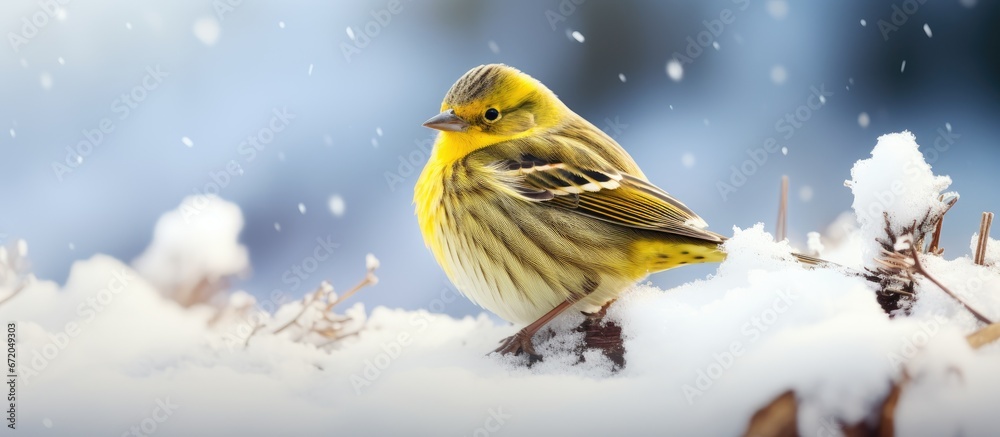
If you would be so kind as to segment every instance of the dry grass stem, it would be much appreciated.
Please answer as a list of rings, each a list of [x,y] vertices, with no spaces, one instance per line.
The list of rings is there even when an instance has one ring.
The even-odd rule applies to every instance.
[[[788,194],[789,180],[788,176],[782,176],[781,182],[779,202],[779,209],[776,227],[776,232],[775,237],[777,241],[783,241],[787,236]]]
[[[313,333],[326,341],[317,346],[321,348],[332,344],[349,336],[357,334],[357,332],[344,333],[342,325],[353,320],[352,318],[334,313],[334,308],[364,288],[378,283],[378,277],[374,274],[378,266],[377,262],[368,266],[364,279],[338,298],[333,287],[328,281],[323,281],[316,290],[304,296],[301,301],[301,309],[292,319],[270,333],[278,334],[294,326],[303,328],[294,341],[303,341]],[[319,318],[306,322],[302,321],[310,310],[319,311]],[[246,340],[245,344],[249,342],[250,338],[265,326],[256,326]]]
[[[942,215],[938,221],[935,227],[930,244],[926,252],[936,255],[942,255],[944,250],[939,248],[940,240],[943,224],[944,215]],[[943,195],[938,198],[943,202],[945,200]]]
[[[973,308],[966,302],[947,287],[936,279],[935,277],[925,270],[919,259],[919,255],[916,250],[911,250],[913,262],[913,271],[920,274],[928,279],[950,296],[957,301],[962,304],[964,308],[974,315],[978,320],[989,325],[995,323]]]
[[[975,264],[980,265],[986,265],[985,261],[991,226],[994,215],[992,212],[984,212],[982,216],[978,242],[977,243],[974,259]]]
[[[986,345],[994,342],[998,339],[1000,339],[1000,324],[994,323],[982,328],[974,333],[968,335],[966,338],[970,346],[974,349],[978,349]]]

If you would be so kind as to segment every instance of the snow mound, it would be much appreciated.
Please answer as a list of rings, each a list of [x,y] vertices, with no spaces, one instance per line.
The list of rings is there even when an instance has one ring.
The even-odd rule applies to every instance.
[[[896,236],[903,234],[904,230],[915,225],[925,225],[920,231],[925,233],[930,230],[927,226],[933,227],[937,218],[947,210],[947,204],[940,199],[942,192],[952,183],[948,176],[936,176],[925,161],[914,136],[908,131],[880,136],[870,158],[858,161],[851,170],[852,180],[846,182],[855,197],[852,205],[858,220],[862,234],[867,244],[862,253],[866,266],[875,267],[874,258],[880,254],[882,246],[878,242],[885,241],[896,242],[886,231],[887,221],[889,230]]]
[[[246,248],[237,241],[243,226],[243,216],[238,206],[213,195],[196,195],[185,198],[177,209],[164,214],[157,222],[152,241],[146,249],[133,263],[137,271],[156,288],[176,301],[197,303],[205,287],[212,287],[224,278],[247,270],[249,266],[249,256]]]
[[[881,311],[864,280],[829,269],[808,270],[792,260],[787,242],[776,243],[761,225],[739,231],[725,245],[731,255],[715,276],[667,291],[637,285],[610,308],[608,319],[622,325],[628,365],[616,374],[601,353],[587,353],[585,363],[578,363],[579,334],[571,330],[583,317],[572,313],[555,321],[553,334],[535,337],[546,359],[529,369],[485,353],[517,328],[496,325],[486,317],[455,319],[422,311],[375,308],[357,336],[325,349],[290,335],[258,335],[245,345],[228,341],[247,321],[239,317],[216,317],[216,309],[206,306],[182,307],[159,293],[148,281],[122,262],[101,255],[75,264],[64,288],[42,280],[0,309],[0,317],[20,319],[23,390],[21,422],[29,433],[60,435],[123,433],[143,423],[158,408],[172,412],[163,422],[155,422],[161,435],[321,435],[333,429],[348,435],[409,435],[474,434],[478,428],[502,429],[511,435],[545,435],[556,429],[574,435],[609,435],[626,424],[631,433],[734,434],[742,432],[753,413],[783,391],[793,389],[801,401],[800,432],[812,435],[835,424],[860,422],[885,397],[892,382],[899,379],[913,341],[931,325],[941,339],[961,336],[942,314],[891,320]],[[1000,394],[997,380],[984,371],[966,374],[967,385],[949,384],[955,396]],[[948,357],[963,368],[984,369],[1000,364],[1000,356],[966,353]],[[282,303],[273,319],[286,320],[301,309],[299,302]],[[254,298],[236,292],[229,306],[263,305]],[[906,397],[904,405],[919,410],[939,399]],[[601,406],[601,420],[580,420],[596,403]],[[933,389],[938,372],[934,366],[925,372]],[[920,424],[930,417],[923,413],[906,416]],[[996,426],[993,414],[974,417]],[[348,313],[365,310],[358,304]]]

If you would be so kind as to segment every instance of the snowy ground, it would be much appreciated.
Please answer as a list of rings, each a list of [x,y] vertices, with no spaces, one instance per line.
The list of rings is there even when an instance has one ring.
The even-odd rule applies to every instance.
[[[735,435],[743,432],[753,414],[783,392],[793,389],[799,401],[798,429],[802,435],[838,435],[838,424],[870,421],[894,383],[909,375],[896,412],[898,435],[995,435],[1000,418],[993,410],[1000,400],[1000,346],[971,349],[963,337],[983,325],[932,283],[920,278],[910,315],[890,319],[875,300],[874,285],[839,268],[808,269],[795,262],[786,243],[777,243],[759,226],[736,231],[726,246],[730,256],[712,277],[665,291],[640,284],[625,294],[609,311],[609,318],[624,326],[627,367],[616,374],[607,358],[593,352],[580,364],[572,350],[581,338],[572,332],[581,316],[570,314],[554,322],[555,337],[536,336],[544,361],[528,369],[517,360],[484,355],[518,327],[498,325],[485,316],[456,319],[427,312],[344,304],[335,309],[352,320],[324,320],[314,307],[304,313],[304,323],[273,333],[302,311],[301,303],[280,294],[256,300],[239,291],[220,302],[183,307],[178,303],[218,286],[220,278],[246,269],[246,253],[236,238],[243,221],[236,206],[214,198],[191,198],[159,221],[151,248],[131,264],[100,255],[75,263],[65,286],[37,280],[0,307],[0,321],[17,320],[19,369],[17,426],[24,435],[600,435]],[[860,161],[851,175],[858,221],[844,219],[831,226],[823,255],[852,268],[870,267],[885,231],[880,209],[890,211],[893,225],[903,226],[939,204],[938,195],[951,181],[933,176],[907,133],[882,137],[870,160]],[[992,240],[986,266],[974,265],[969,255],[924,256],[925,267],[989,318],[1000,319],[1000,244]],[[446,288],[426,308],[439,311],[459,297]],[[9,292],[17,282],[8,276],[0,291]],[[255,325],[267,326],[245,341]],[[330,343],[337,334],[358,333]]]

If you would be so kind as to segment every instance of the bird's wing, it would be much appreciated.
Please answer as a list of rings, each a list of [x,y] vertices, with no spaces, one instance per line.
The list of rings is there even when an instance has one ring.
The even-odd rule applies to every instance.
[[[597,157],[578,149],[571,152],[584,154],[583,159],[561,159],[551,156],[546,159],[525,152],[517,158],[497,161],[493,166],[498,181],[509,189],[509,193],[524,200],[560,208],[622,226],[663,232],[721,243],[724,237],[704,229],[707,225],[701,218],[682,203],[663,190],[649,182],[615,169]]]

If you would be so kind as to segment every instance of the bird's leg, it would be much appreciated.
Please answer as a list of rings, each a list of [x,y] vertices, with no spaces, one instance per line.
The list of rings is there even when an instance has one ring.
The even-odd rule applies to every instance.
[[[532,342],[533,335],[545,325],[575,303],[576,301],[566,300],[542,316],[537,320],[523,328],[514,335],[500,341],[501,346],[494,351],[503,355],[511,354],[518,355],[523,352],[531,356],[537,357],[538,356],[533,347]]]

